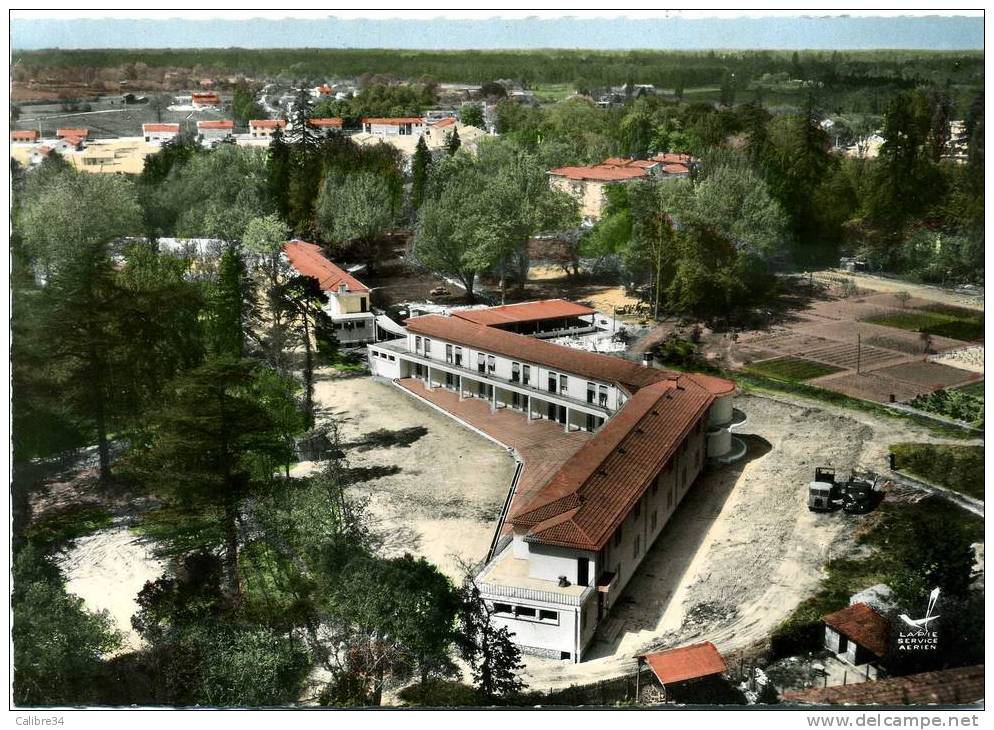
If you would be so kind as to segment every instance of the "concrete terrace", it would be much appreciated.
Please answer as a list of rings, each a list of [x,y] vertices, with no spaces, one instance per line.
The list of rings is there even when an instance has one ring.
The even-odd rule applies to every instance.
[[[513,514],[523,505],[528,503],[536,491],[542,487],[569,457],[593,437],[592,433],[581,431],[565,432],[562,425],[545,420],[527,420],[523,412],[501,407],[492,413],[489,401],[471,397],[460,401],[457,393],[438,387],[431,391],[427,390],[422,381],[414,378],[404,378],[394,381],[401,387],[436,406],[451,416],[481,431],[502,444],[516,451],[524,465],[510,509],[509,514]]]

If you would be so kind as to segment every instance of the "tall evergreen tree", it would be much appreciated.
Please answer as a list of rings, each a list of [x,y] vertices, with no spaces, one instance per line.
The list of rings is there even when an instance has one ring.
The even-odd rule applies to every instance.
[[[448,136],[446,146],[448,154],[453,155],[458,151],[461,146],[461,141],[458,133],[458,129],[453,129],[453,132]]]
[[[418,141],[412,160],[412,180],[411,197],[412,207],[415,211],[420,208],[425,196],[425,191],[428,181],[431,160],[430,153],[423,135]]]

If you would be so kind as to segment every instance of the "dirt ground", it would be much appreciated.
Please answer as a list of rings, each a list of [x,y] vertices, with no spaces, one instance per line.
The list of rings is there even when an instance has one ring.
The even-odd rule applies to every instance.
[[[851,278],[859,288],[886,293],[905,291],[915,297],[946,304],[984,311],[984,292],[982,288],[972,292],[962,291],[924,284],[918,284],[872,274],[844,272],[840,270],[827,270],[813,273],[815,280],[830,281],[843,277]]]
[[[532,265],[529,270],[529,279],[527,284],[525,300],[563,297],[592,307],[603,314],[610,315],[618,308],[637,305],[640,301],[635,297],[626,295],[622,286],[599,285],[573,282],[566,277],[562,269],[543,265]],[[640,317],[620,314],[616,318],[631,323],[640,322]]]
[[[342,440],[347,448],[349,468],[362,470],[367,479],[359,492],[369,497],[377,528],[393,536],[388,550],[396,555],[408,551],[427,558],[455,580],[461,579],[460,561],[477,562],[485,556],[514,471],[514,458],[505,450],[389,384],[366,377],[335,378],[330,371],[322,371],[314,391],[322,417],[334,418],[339,424]],[[309,468],[304,463],[297,470]]]
[[[736,404],[748,417],[735,431],[749,442],[749,452],[744,461],[708,472],[698,480],[643,562],[607,621],[602,624],[583,664],[574,664],[526,657],[525,678],[534,689],[550,689],[597,681],[618,675],[634,667],[632,657],[641,652],[703,640],[713,641],[723,653],[731,653],[762,639],[818,586],[825,560],[847,551],[861,516],[812,513],[806,507],[806,488],[816,466],[832,466],[843,472],[858,466],[884,471],[888,444],[902,440],[941,441],[904,422],[817,405],[797,404],[774,398],[749,396],[736,398]]]

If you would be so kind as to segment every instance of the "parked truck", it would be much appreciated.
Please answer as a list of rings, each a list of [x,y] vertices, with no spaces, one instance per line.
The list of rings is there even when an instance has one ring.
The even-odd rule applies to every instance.
[[[861,514],[868,512],[875,506],[879,493],[877,489],[877,476],[871,472],[853,472],[843,491],[843,510],[848,513]]]
[[[835,472],[834,468],[818,467],[815,470],[815,478],[809,485],[808,507],[812,511],[828,511],[834,508],[834,503],[838,496],[838,487],[835,480]]]

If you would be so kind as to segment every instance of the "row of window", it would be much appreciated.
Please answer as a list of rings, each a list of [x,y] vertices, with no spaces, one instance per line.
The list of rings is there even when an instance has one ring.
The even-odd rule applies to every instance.
[[[557,611],[523,606],[517,606],[510,604],[495,602],[493,605],[494,615],[504,618],[512,618],[520,620],[554,624],[559,624],[559,614]]]
[[[373,357],[377,357],[389,360],[390,361],[395,361],[395,355],[390,355],[386,353],[373,350],[371,352]]]
[[[355,321],[335,322],[334,329],[339,330],[350,330],[357,329],[366,330],[366,320],[359,320]]]
[[[608,386],[587,382],[587,402],[591,404],[597,403],[601,407],[606,408],[608,404]],[[512,360],[511,382],[531,387],[531,366]],[[564,395],[568,395],[569,380],[567,375],[548,372],[547,391]],[[496,356],[477,352],[477,371],[482,374],[494,375],[496,368]],[[461,346],[446,343],[445,348],[445,361],[458,367],[463,367],[463,350]],[[415,351],[427,357],[431,355],[431,338],[415,336]]]

